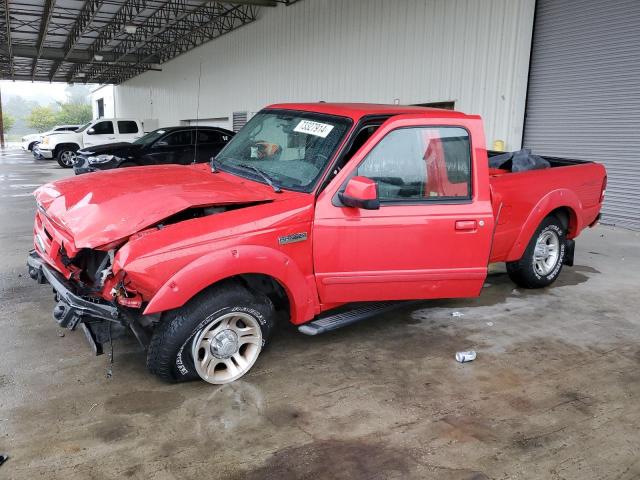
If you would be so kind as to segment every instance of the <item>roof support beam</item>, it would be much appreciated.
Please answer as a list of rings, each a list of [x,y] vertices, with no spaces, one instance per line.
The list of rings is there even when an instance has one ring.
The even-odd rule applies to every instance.
[[[279,3],[275,0],[234,0],[232,1],[221,1],[218,3],[235,4],[241,4],[258,6],[275,7]]]
[[[169,60],[184,52],[251,22],[257,19],[257,8],[246,5],[236,5],[229,8],[221,5],[217,2],[213,2],[193,11],[190,15],[178,22],[170,29],[166,29],[153,36],[148,38],[141,44],[126,52],[140,57],[140,63],[148,63],[151,56],[159,56],[162,63]],[[119,80],[113,76],[108,80],[120,83],[123,79]],[[133,75],[127,75],[125,79],[132,78]]]
[[[76,50],[69,55],[65,57],[65,50],[60,48],[52,48],[44,47],[38,54],[38,48],[31,46],[15,45],[12,50],[14,58],[35,58],[36,56],[43,60],[62,61],[64,58],[67,63],[81,63],[85,64],[94,63],[105,63],[114,62],[117,57],[114,53],[107,51],[98,53],[102,58],[101,62],[96,61],[94,55],[90,55],[85,51]],[[120,62],[125,63],[138,63],[141,58],[131,55],[121,57]],[[6,46],[0,46],[0,55],[9,55]],[[148,61],[148,63],[158,63],[160,58],[156,56]]]
[[[63,62],[67,59],[74,49],[78,42],[85,33],[99,11],[105,0],[87,0],[70,32],[64,47],[65,55],[62,60],[55,65],[52,69],[49,76],[50,80],[54,78]]]
[[[93,57],[108,46],[113,40],[119,34],[124,30],[127,25],[131,25],[133,21],[147,6],[146,0],[126,0],[125,4],[120,8],[113,18],[96,39],[89,49],[89,55]],[[69,75],[71,78],[79,72],[75,67]]]
[[[37,44],[37,52],[35,57],[33,61],[32,72],[32,78],[35,77],[37,65],[41,55],[45,39],[47,35],[50,22],[55,2],[55,0],[46,0],[45,3],[43,14],[40,26],[40,30],[38,39]]]
[[[193,12],[185,8],[187,4],[186,0],[168,0],[165,4],[148,17],[144,23],[136,26],[136,32],[129,35],[112,51],[120,57],[116,57],[116,61],[135,50],[133,47],[142,42],[157,35],[178,22]],[[77,72],[73,71],[71,76]],[[204,8],[201,6],[196,9]],[[102,74],[102,72],[97,73]]]
[[[12,79],[14,79],[14,75],[13,54],[12,50],[11,27],[11,22],[9,8],[9,0],[1,0],[4,11],[3,17],[5,24],[5,40],[7,48],[8,56],[9,69],[9,73]]]

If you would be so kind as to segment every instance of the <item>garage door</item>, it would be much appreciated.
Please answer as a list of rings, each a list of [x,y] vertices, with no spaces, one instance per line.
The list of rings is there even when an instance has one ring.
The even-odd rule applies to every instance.
[[[603,214],[603,222],[640,230],[640,0],[619,0],[603,2],[599,0],[537,0],[524,137],[524,145],[542,154],[598,161],[606,165],[609,179]]]

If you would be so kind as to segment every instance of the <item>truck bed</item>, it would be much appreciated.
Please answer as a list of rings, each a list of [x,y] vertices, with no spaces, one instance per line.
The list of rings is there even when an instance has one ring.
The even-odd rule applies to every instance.
[[[566,206],[563,210],[568,224],[568,238],[575,238],[581,230],[597,221],[606,172],[602,165],[587,161],[543,156],[550,164],[550,168],[517,172],[512,172],[507,168],[498,169],[490,168],[489,173],[493,207],[497,219],[495,235],[489,262],[511,261],[519,259],[531,235],[522,235],[524,229],[531,225],[534,216],[548,213],[545,209],[547,203],[551,204],[551,199],[560,197]],[[488,158],[504,152],[487,151]]]

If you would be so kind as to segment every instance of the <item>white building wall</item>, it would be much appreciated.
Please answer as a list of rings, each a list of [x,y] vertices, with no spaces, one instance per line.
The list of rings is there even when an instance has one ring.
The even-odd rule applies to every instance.
[[[255,112],[269,103],[296,101],[354,101],[410,104],[453,100],[457,110],[484,116],[488,145],[498,139],[505,140],[508,149],[519,149],[521,141],[535,0],[303,0],[289,7],[263,8],[257,21],[187,53],[163,65],[162,72],[147,72],[116,87],[116,109],[119,115],[157,120],[160,126],[176,125],[187,119],[231,117],[233,111]],[[200,68],[202,72],[198,95]]]
[[[112,118],[116,116],[115,93],[115,89],[118,88],[111,85],[105,85],[91,92],[92,115],[94,119],[98,118],[98,100],[102,99],[104,103],[104,118],[110,117]]]

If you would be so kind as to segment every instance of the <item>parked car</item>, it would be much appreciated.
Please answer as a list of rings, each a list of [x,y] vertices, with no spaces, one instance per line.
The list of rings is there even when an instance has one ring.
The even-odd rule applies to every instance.
[[[234,132],[216,127],[189,126],[158,129],[130,143],[125,142],[101,145],[82,149],[77,152],[74,170],[76,174],[86,173],[98,170],[106,170],[123,167],[164,164],[185,164],[206,162],[213,156],[217,155],[233,136]]]
[[[47,135],[51,135],[55,133],[59,133],[73,131],[77,130],[82,125],[58,125],[45,132],[41,133],[31,134],[23,136],[21,140],[21,146],[22,150],[27,151],[32,151],[35,146],[36,145],[41,142],[43,137]]]
[[[131,330],[147,350],[148,370],[169,381],[199,378],[216,385],[237,380],[251,368],[272,334],[276,318],[287,317],[303,334],[320,334],[390,308],[391,302],[413,299],[473,297],[480,295],[490,262],[506,262],[508,274],[516,284],[526,288],[543,288],[556,281],[564,265],[572,265],[575,237],[598,221],[606,186],[606,168],[594,162],[544,157],[533,168],[514,173],[516,160],[500,160],[500,168],[490,168],[481,117],[443,110],[398,106],[318,103],[272,105],[254,116],[209,165],[176,166],[166,165],[112,171],[55,181],[37,189],[34,248],[27,258],[30,277],[52,285],[58,302],[53,313],[61,328],[81,326],[97,351],[110,335]]]
[[[90,122],[73,132],[55,134],[44,136],[41,143],[35,146],[33,152],[35,157],[47,159],[55,158],[62,168],[71,168],[75,162],[76,152],[80,149],[118,141],[125,142],[131,142],[143,136],[143,126],[141,120],[118,118],[100,118]]]

